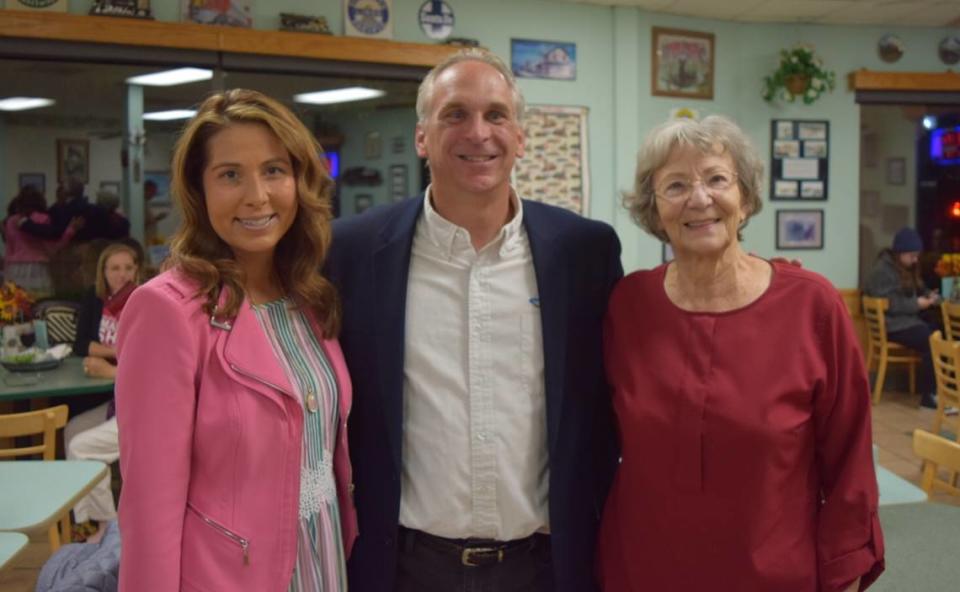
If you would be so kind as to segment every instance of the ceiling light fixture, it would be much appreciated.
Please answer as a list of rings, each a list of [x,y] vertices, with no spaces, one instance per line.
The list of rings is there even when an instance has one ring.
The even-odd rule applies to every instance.
[[[937,118],[932,115],[924,116],[922,121],[924,128],[928,130],[932,130],[937,124]]]
[[[212,79],[213,75],[213,70],[187,67],[131,77],[127,79],[127,83],[148,86],[171,86]]]
[[[20,111],[45,107],[55,104],[55,101],[52,99],[36,97],[8,97],[10,98],[0,99],[0,111]]]
[[[380,97],[386,94],[383,90],[374,89],[363,87],[347,87],[344,88],[298,94],[294,96],[295,102],[321,105],[364,100]]]
[[[196,110],[177,109],[179,110],[172,110],[143,113],[143,120],[156,121],[168,121],[184,119],[188,119],[192,117],[196,114]]]

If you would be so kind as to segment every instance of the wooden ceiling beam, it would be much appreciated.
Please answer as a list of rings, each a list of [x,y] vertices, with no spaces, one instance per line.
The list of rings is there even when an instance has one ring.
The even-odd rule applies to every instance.
[[[34,11],[0,10],[0,38],[14,38],[124,45],[146,47],[215,51],[257,55],[295,57],[310,59],[386,64],[430,68],[455,51],[457,47],[363,38],[280,31],[273,31],[128,18]]]
[[[935,73],[931,72],[905,72],[873,71],[863,69],[851,72],[848,77],[849,87],[851,91],[894,91],[955,92],[960,91],[960,74],[952,72]]]

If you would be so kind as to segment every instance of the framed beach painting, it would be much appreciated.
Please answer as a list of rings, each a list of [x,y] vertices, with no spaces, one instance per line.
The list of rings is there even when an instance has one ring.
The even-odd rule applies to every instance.
[[[714,91],[714,35],[710,33],[656,27],[652,28],[652,94],[656,96],[678,97],[698,99],[712,99]]]

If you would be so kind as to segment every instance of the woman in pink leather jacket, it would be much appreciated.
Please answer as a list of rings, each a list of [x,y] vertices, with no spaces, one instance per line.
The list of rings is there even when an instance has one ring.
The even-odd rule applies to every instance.
[[[166,271],[133,293],[120,319],[116,392],[123,488],[119,511],[122,546],[119,590],[126,592],[176,591],[346,591],[345,561],[357,533],[346,432],[352,389],[338,341],[339,307],[334,287],[319,273],[329,244],[331,180],[319,159],[320,147],[302,123],[283,105],[255,91],[231,90],[206,99],[177,142],[173,159],[172,189],[184,219],[173,241]]]

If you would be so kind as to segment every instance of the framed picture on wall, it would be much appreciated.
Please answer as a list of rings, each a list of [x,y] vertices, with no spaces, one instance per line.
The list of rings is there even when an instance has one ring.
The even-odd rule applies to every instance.
[[[906,158],[898,157],[896,158],[888,158],[886,161],[886,180],[889,185],[904,185],[906,181]]]
[[[771,120],[770,179],[770,200],[827,200],[829,185],[829,122],[825,120],[785,120]]]
[[[85,139],[57,139],[56,146],[58,179],[59,183],[72,178],[78,180],[85,184],[89,182],[89,141]]]
[[[31,186],[41,193],[45,193],[45,177],[44,173],[19,173],[18,178],[18,188],[23,189],[28,186]]]
[[[354,199],[354,210],[356,214],[360,214],[373,206],[373,198],[372,194],[357,194]]]
[[[535,78],[559,80],[576,80],[576,47],[575,43],[518,39],[511,39],[511,68],[515,76],[521,78]]]
[[[394,164],[389,167],[389,196],[391,201],[395,202],[403,200],[409,195],[408,182],[408,167],[404,164]]]
[[[824,236],[823,232],[824,220],[824,209],[814,210],[776,210],[776,249],[781,250],[793,250],[802,249],[813,250],[824,249]]]
[[[248,28],[252,27],[252,13],[251,8],[252,0],[182,0],[181,21],[208,24],[223,25]]]
[[[144,174],[144,183],[151,182],[155,184],[156,188],[156,193],[150,202],[152,206],[167,205],[171,203],[171,196],[170,187],[171,173],[168,171],[146,171]]]
[[[714,35],[710,33],[656,27],[652,28],[652,95],[701,99],[712,99],[714,86]]]

